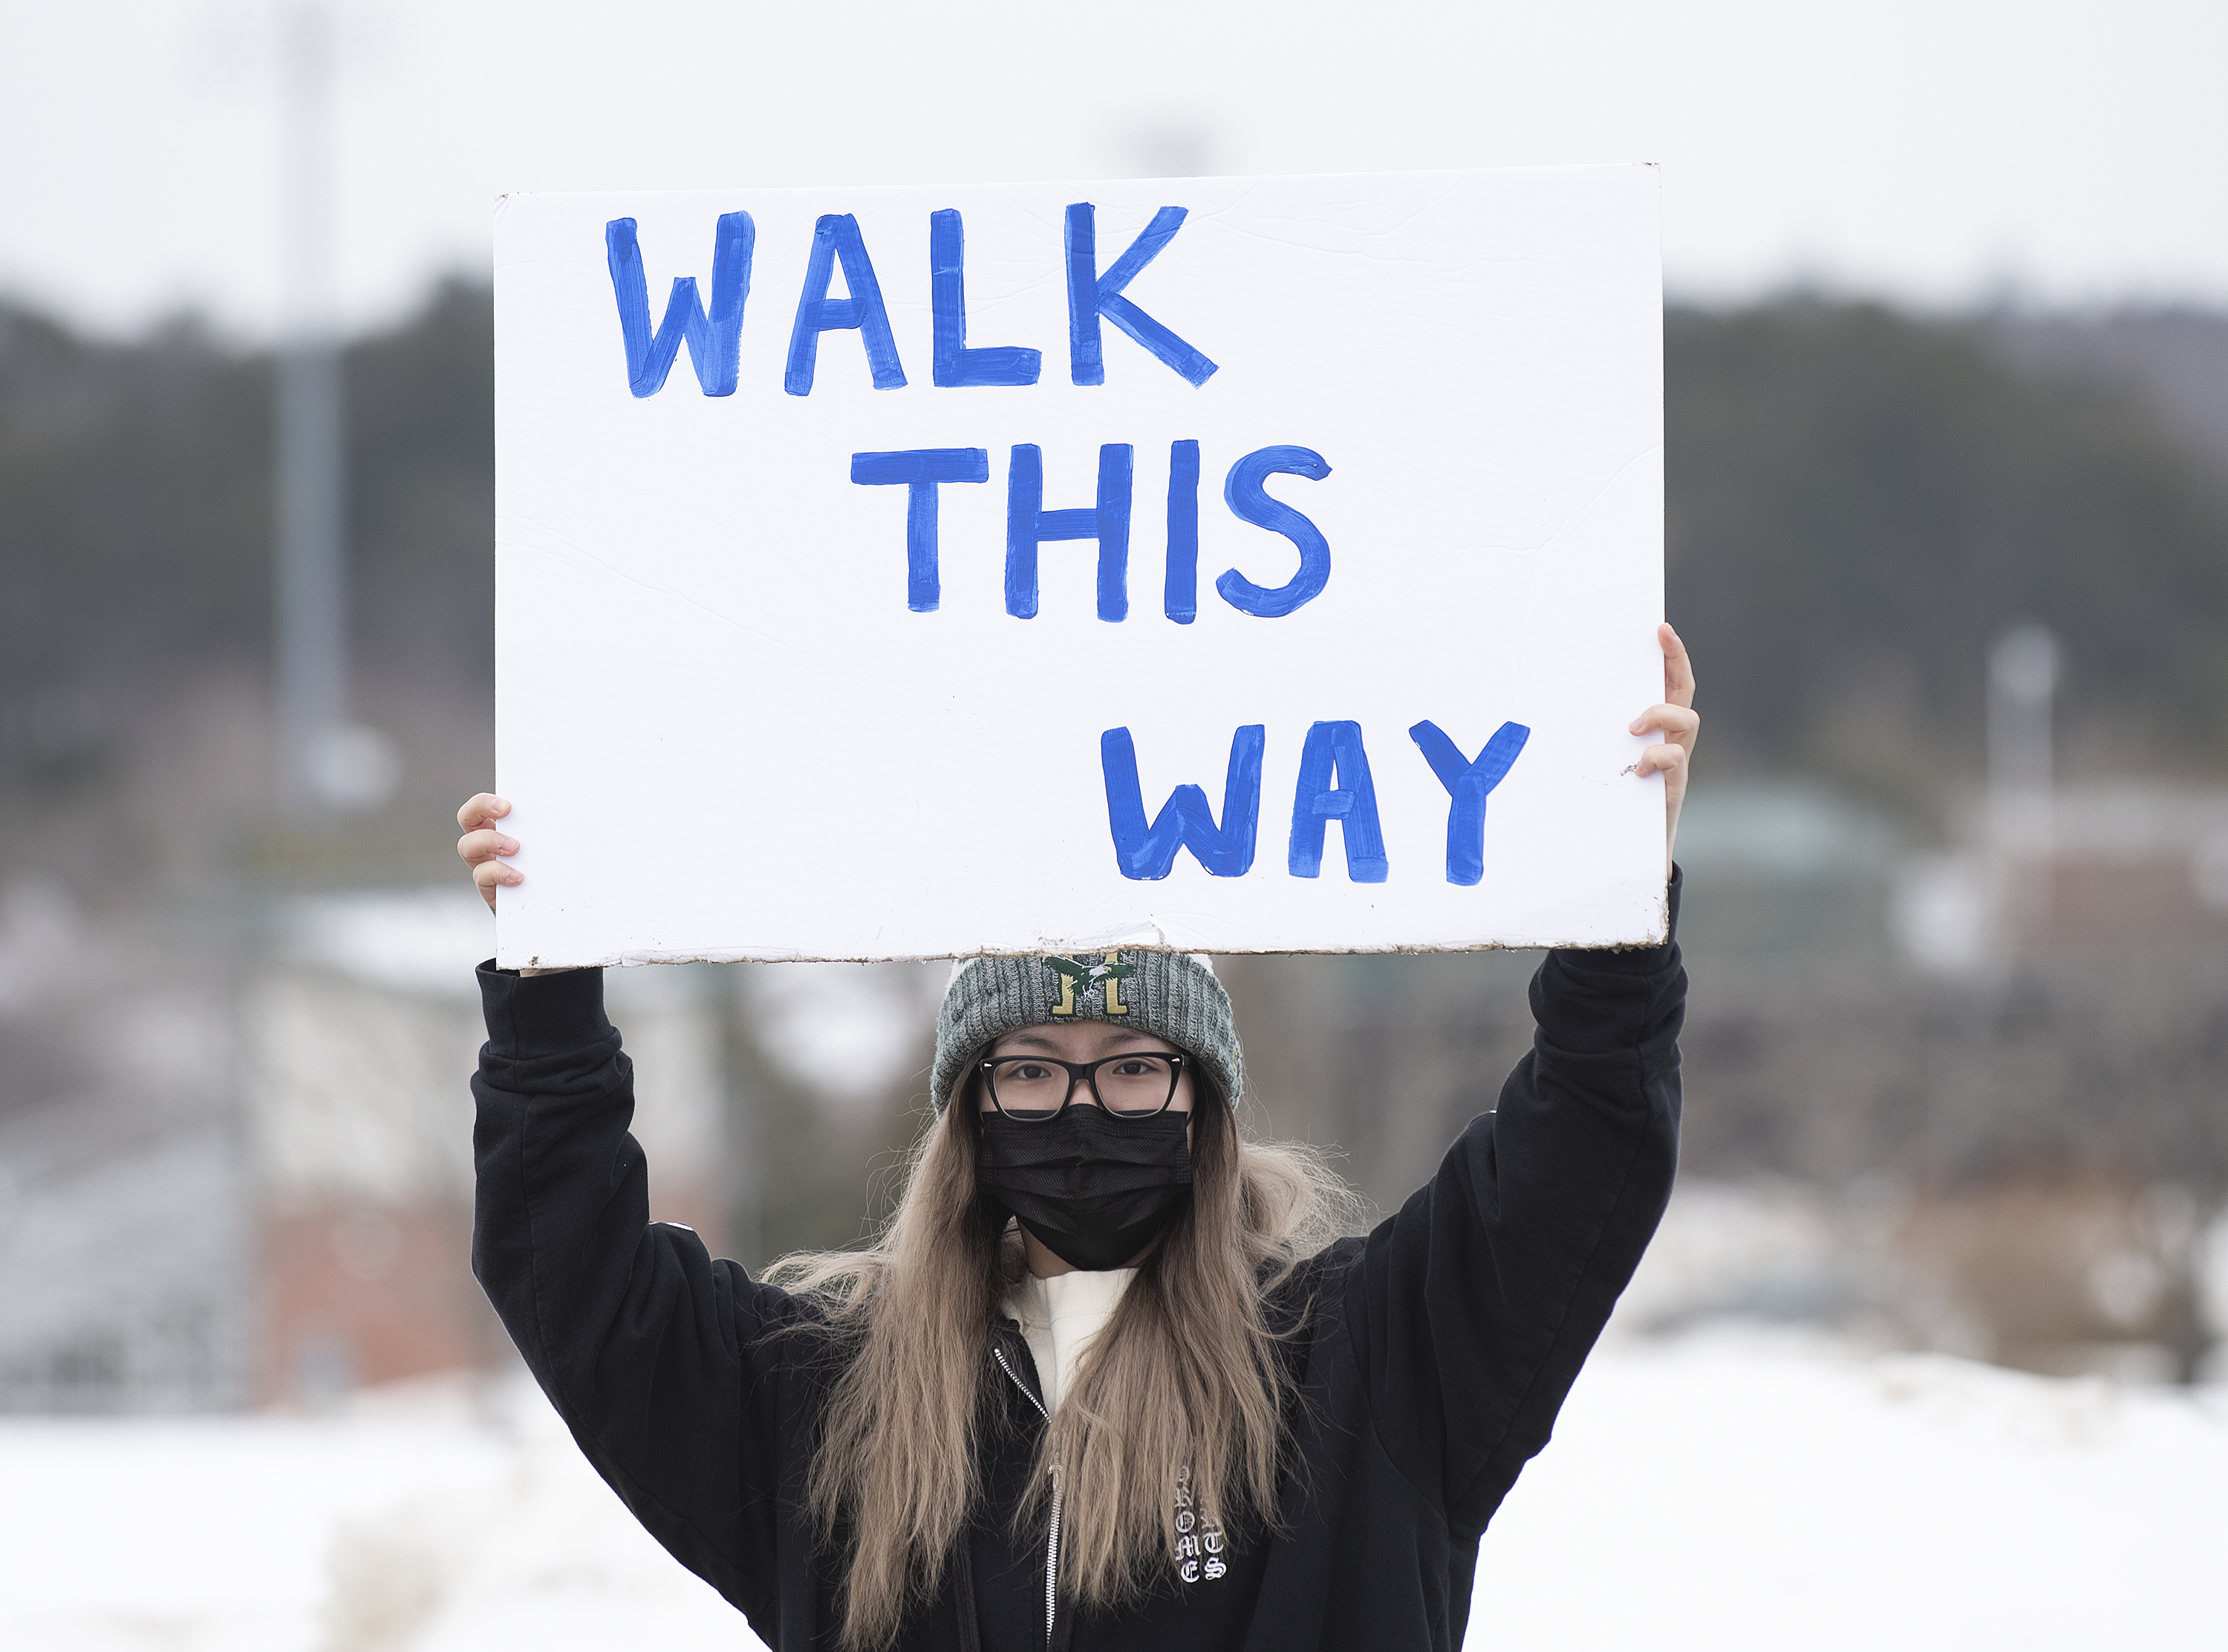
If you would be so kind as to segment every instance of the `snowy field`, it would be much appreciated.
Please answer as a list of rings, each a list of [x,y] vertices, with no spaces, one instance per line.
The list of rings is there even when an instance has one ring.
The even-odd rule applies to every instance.
[[[2065,1649],[2228,1643],[2228,1600],[2218,1581],[2228,1527],[2228,1391],[2197,1394],[2027,1377],[1938,1356],[1865,1355],[1802,1337],[1722,1328],[1667,1340],[1612,1339],[1571,1396],[1554,1443],[1526,1474],[1484,1543],[1469,1647],[1717,1652]],[[675,1652],[757,1648],[739,1617],[652,1545],[582,1462],[536,1394],[515,1385],[478,1396],[439,1385],[366,1400],[332,1420],[10,1421],[0,1425],[0,1645],[33,1652]]]

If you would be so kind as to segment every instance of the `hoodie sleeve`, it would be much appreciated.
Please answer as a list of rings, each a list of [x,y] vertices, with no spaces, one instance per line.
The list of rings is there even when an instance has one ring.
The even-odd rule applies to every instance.
[[[1546,1445],[1559,1407],[1654,1232],[1673,1183],[1681,1101],[1679,1050],[1686,979],[1674,936],[1682,878],[1675,871],[1668,890],[1674,939],[1653,950],[1550,952],[1530,984],[1535,1044],[1503,1084],[1496,1110],[1474,1119],[1448,1152],[1434,1178],[1370,1235],[1348,1281],[1348,1322],[1378,1438],[1401,1473],[1460,1530],[1481,1531],[1527,1460]]]
[[[478,971],[489,1037],[476,1076],[474,1271],[531,1371],[596,1469],[668,1550],[757,1621],[772,1596],[781,1374],[759,1343],[764,1333],[796,1319],[797,1303],[727,1261],[714,1261],[693,1231],[650,1221],[644,1155],[628,1131],[633,1107],[631,1065],[603,1010],[601,972],[590,968],[526,979],[487,964]]]

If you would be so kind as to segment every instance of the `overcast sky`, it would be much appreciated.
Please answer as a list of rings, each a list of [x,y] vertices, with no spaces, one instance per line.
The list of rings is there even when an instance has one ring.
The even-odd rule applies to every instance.
[[[440,270],[485,272],[491,199],[503,189],[1038,179],[1164,173],[1338,171],[1642,159],[1664,165],[1667,271],[1674,291],[1727,297],[1803,280],[1938,305],[2011,295],[2048,303],[2186,298],[2227,305],[2228,6],[2220,0],[1540,0],[1515,4],[1119,0],[1110,5],[863,0],[741,3],[701,0],[346,0],[336,207],[345,314],[356,324],[393,316]],[[0,0],[0,289],[111,330],[190,305],[246,335],[272,331],[278,273],[275,6],[229,0]]]

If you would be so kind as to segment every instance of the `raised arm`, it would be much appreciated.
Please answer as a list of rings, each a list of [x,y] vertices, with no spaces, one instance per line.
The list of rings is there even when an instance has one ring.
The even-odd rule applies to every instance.
[[[729,1262],[713,1260],[693,1231],[650,1221],[644,1155],[630,1133],[633,1070],[603,1009],[601,971],[584,968],[526,978],[487,964],[478,971],[489,1036],[472,1087],[477,1104],[473,1269],[535,1377],[595,1467],[665,1547],[770,1633],[776,1617],[777,1491],[798,1397],[783,1357],[803,1363],[796,1339],[765,1336],[797,1320],[803,1304]]]
[[[1472,1120],[1428,1184],[1370,1236],[1349,1281],[1348,1321],[1380,1442],[1410,1481],[1460,1531],[1481,1531],[1528,1459],[1547,1442],[1557,1412],[1654,1232],[1672,1188],[1681,1097],[1678,1045],[1687,982],[1674,937],[1681,881],[1674,867],[1667,883],[1673,936],[1661,947],[1623,952],[1559,950],[1549,953],[1530,985],[1535,1043],[1502,1086],[1496,1110]],[[1645,752],[1635,772],[1666,775],[1668,849],[1699,724],[1692,710],[1693,677],[1683,647],[1667,625],[1659,634],[1666,660],[1667,700],[1634,720],[1632,733],[1660,730],[1670,737]]]

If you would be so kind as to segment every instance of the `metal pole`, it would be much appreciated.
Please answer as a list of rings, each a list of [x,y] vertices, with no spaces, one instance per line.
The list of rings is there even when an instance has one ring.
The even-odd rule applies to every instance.
[[[296,0],[283,14],[282,160],[285,194],[285,325],[278,380],[277,447],[277,698],[282,800],[298,816],[314,814],[330,805],[332,788],[322,781],[320,757],[344,726],[347,673],[345,488],[341,369],[331,304],[331,137],[330,108],[334,66],[331,22],[318,0]]]
[[[2052,633],[2040,625],[2027,622],[2004,634],[1991,648],[1988,664],[1988,750],[1989,826],[2001,871],[2014,885],[2015,928],[2036,936],[2049,921],[2054,852],[2052,701],[2060,671],[2060,648]]]

